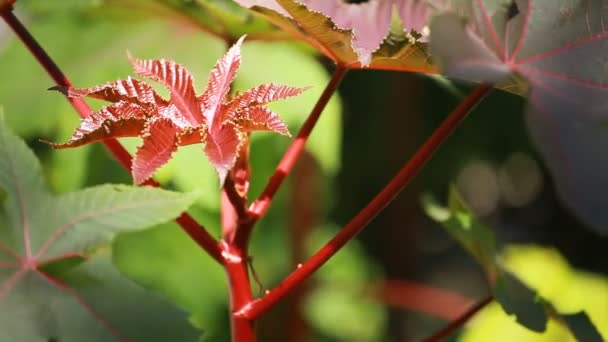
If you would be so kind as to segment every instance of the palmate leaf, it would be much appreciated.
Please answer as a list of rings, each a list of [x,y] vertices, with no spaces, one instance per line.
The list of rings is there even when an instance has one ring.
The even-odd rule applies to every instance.
[[[488,0],[452,0],[451,12],[436,16],[431,25],[431,47],[434,56],[447,75],[465,80],[498,83],[507,81],[511,78],[525,79],[528,84],[511,90],[529,97],[527,121],[530,131],[554,177],[560,197],[581,219],[603,234],[608,234],[608,213],[600,189],[608,188],[608,160],[605,156],[605,150],[608,145],[605,122],[608,117],[608,88],[605,56],[608,51],[608,0],[575,1],[533,0],[492,1]]]
[[[109,241],[115,232],[136,230],[173,219],[191,205],[196,198],[194,194],[180,194],[158,189],[106,185],[61,195],[51,194],[44,183],[39,163],[33,154],[20,139],[9,132],[4,123],[0,121],[0,187],[6,194],[3,211],[7,218],[6,225],[1,226],[0,257],[0,331],[10,341],[100,341],[117,340],[123,337],[137,337],[137,331],[117,329],[129,325],[130,321],[119,322],[122,301],[114,295],[102,295],[108,288],[118,292],[136,290],[136,286],[120,277],[106,265],[103,272],[94,276],[100,279],[95,285],[75,283],[71,286],[65,275],[52,273],[49,266],[61,261],[86,259],[88,251]],[[166,311],[168,324],[184,329],[185,336],[195,337],[195,333],[175,310],[162,305],[158,308]],[[156,325],[154,315],[146,317],[130,317],[139,324]],[[97,268],[98,260],[96,255],[82,264],[82,269]],[[162,303],[154,299],[154,305]]]
[[[422,200],[424,209],[431,218],[438,222],[471,254],[484,270],[495,299],[508,315],[514,315],[517,322],[529,329],[538,332],[545,331],[549,318],[554,318],[562,322],[570,319],[572,315],[559,313],[551,303],[540,296],[536,291],[525,284],[508,270],[499,259],[495,236],[493,232],[473,215],[454,188],[451,188],[447,208],[438,205],[431,196],[425,195]],[[587,341],[602,341],[601,337],[585,312],[582,311],[574,315],[578,320],[576,325],[566,324],[574,336],[587,336],[592,337]]]
[[[435,67],[430,63],[423,40],[416,41],[425,26],[434,8],[429,1],[417,0],[373,0],[360,4],[349,4],[341,0],[237,0],[237,2],[269,20],[286,31],[310,44],[319,51],[336,62],[355,68],[369,67],[375,69],[388,69],[408,71],[435,72]],[[398,34],[390,35],[393,10],[398,13],[401,21]]]
[[[262,106],[270,102],[298,95],[307,89],[273,84],[262,85],[247,91],[230,100],[229,96],[230,88],[241,62],[240,48],[245,37],[243,35],[216,64],[209,76],[205,92],[198,97],[195,92],[193,77],[182,65],[166,60],[141,60],[128,55],[136,74],[161,83],[169,89],[171,96],[169,101],[162,99],[148,84],[131,79],[112,82],[96,87],[81,89],[59,89],[69,96],[76,97],[87,96],[117,103],[103,108],[85,120],[67,143],[52,145],[59,148],[74,147],[104,139],[128,136],[143,138],[143,143],[138,149],[131,169],[135,184],[140,184],[150,178],[156,170],[168,162],[179,146],[200,143],[205,143],[204,151],[218,173],[222,185],[228,172],[235,163],[244,134],[254,131],[271,131],[289,136],[286,125],[277,114]]]

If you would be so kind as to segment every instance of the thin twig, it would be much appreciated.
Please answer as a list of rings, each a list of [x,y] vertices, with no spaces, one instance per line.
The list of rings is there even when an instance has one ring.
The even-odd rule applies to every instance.
[[[249,213],[251,217],[250,223],[238,229],[235,239],[235,243],[241,246],[247,245],[254,225],[266,212],[270,206],[276,193],[289,173],[290,173],[298,158],[304,149],[306,143],[311,133],[327,104],[337,89],[348,69],[342,65],[337,65],[329,82],[306,120],[295,138],[284,154],[275,171],[258,199],[252,203],[249,209]]]
[[[424,342],[436,342],[441,341],[447,337],[458,329],[462,326],[471,318],[478,312],[487,305],[492,302],[493,296],[490,295],[482,300],[478,303],[473,306],[466,311],[458,318],[442,329],[436,333],[424,340]]]
[[[59,86],[71,87],[73,85],[52,59],[23,25],[11,10],[11,6],[5,7],[1,2],[2,5],[0,15],[16,34],[54,81]],[[222,262],[221,251],[217,241],[210,235],[206,229],[185,212],[175,220],[191,238],[212,257],[221,264]],[[132,158],[126,149],[115,139],[109,139],[102,142],[104,145],[125,169],[130,170]],[[83,118],[89,116],[92,111],[86,102],[79,98],[72,98],[66,97],[72,106],[79,114]],[[149,181],[143,184],[157,187],[160,185],[154,181]]]
[[[397,196],[402,189],[410,182],[447,138],[466,117],[477,104],[493,89],[487,85],[480,85],[471,92],[448,116],[398,173],[372,201],[362,210],[333,238],[310,258],[289,275],[286,279],[275,288],[268,292],[265,296],[246,305],[236,313],[250,319],[255,319],[268,310],[286,295],[292,291],[326,262],[354,237]]]

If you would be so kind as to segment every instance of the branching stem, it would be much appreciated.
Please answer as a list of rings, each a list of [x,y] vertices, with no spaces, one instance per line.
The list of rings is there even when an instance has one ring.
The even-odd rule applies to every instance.
[[[466,311],[459,317],[448,325],[433,335],[424,340],[424,342],[438,342],[443,340],[462,326],[471,318],[478,312],[487,305],[492,302],[493,296],[490,295],[482,300],[478,303],[473,306]]]
[[[240,309],[237,314],[250,319],[255,319],[267,311],[286,295],[290,293],[341,249],[344,245],[358,234],[375,216],[379,214],[412,179],[421,169],[446,139],[482,99],[493,89],[487,85],[480,85],[471,92],[449,115],[403,167],[399,172],[371,202],[362,210],[332,239],[311,257],[294,271],[281,283],[275,288],[267,292],[265,296],[250,303]]]
[[[252,203],[249,209],[251,220],[237,231],[235,238],[235,243],[241,246],[247,246],[254,225],[267,211],[276,193],[289,173],[290,173],[303,150],[308,139],[312,131],[329,101],[337,89],[343,78],[348,70],[346,66],[338,64],[335,69],[329,82],[306,120],[295,138],[284,154],[275,171],[258,199]]]

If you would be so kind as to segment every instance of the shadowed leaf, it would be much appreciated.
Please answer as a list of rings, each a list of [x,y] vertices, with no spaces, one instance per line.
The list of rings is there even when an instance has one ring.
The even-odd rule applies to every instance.
[[[583,220],[602,234],[608,234],[608,211],[604,210],[604,200],[595,189],[608,187],[608,159],[603,156],[608,139],[603,126],[608,117],[606,70],[608,46],[608,32],[606,24],[608,17],[608,3],[604,0],[575,1],[519,0],[505,1],[471,0],[467,1],[452,1],[451,12],[437,16],[431,24],[431,48],[434,56],[447,75],[467,80],[503,84],[508,81],[508,90],[528,96],[528,125],[533,137],[554,177],[560,198]]]
[[[484,270],[495,299],[508,315],[514,315],[517,322],[529,329],[538,332],[544,332],[550,317],[561,319],[561,315],[550,302],[541,297],[536,291],[525,284],[519,279],[509,272],[499,259],[495,243],[495,237],[493,232],[482,224],[470,211],[457,193],[455,188],[451,188],[447,208],[439,206],[428,194],[423,197],[422,201],[426,214],[441,224],[476,260]],[[593,336],[594,329],[588,330],[590,324],[581,326],[584,332],[572,332],[576,334],[589,334]]]

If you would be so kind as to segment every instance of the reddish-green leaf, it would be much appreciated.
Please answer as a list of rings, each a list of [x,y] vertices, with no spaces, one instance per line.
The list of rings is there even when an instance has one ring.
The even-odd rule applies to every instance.
[[[237,0],[238,3],[259,14],[291,34],[303,40],[334,61],[346,65],[351,68],[366,68],[432,72],[436,72],[435,67],[430,63],[424,42],[426,41],[426,25],[437,4],[441,4],[444,0],[433,1],[421,0],[374,0],[354,4],[341,0]],[[402,21],[397,26],[393,22],[393,13],[397,13]]]

